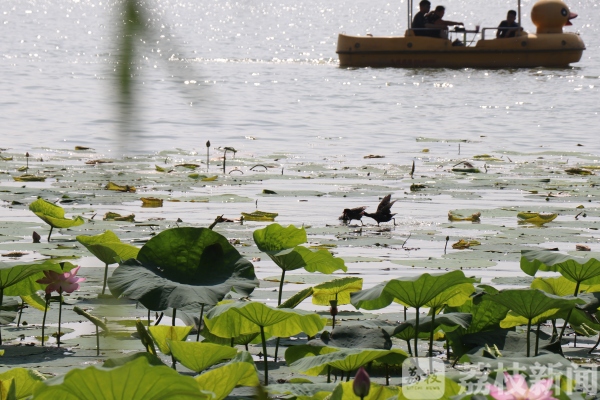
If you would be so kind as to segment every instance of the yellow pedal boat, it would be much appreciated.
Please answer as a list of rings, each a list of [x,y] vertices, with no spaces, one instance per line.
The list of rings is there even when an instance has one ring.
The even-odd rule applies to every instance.
[[[408,29],[404,37],[384,37],[339,35],[337,49],[341,67],[398,67],[407,68],[420,67],[443,68],[511,68],[534,67],[565,67],[580,60],[585,46],[579,34],[563,32],[563,28],[576,14],[571,13],[567,5],[559,0],[541,0],[534,4],[531,13],[532,20],[537,29],[535,34],[517,30],[515,37],[499,39],[495,39],[497,27],[484,28],[476,31],[460,30],[456,32],[462,35],[465,39],[460,46],[453,45],[452,40],[415,35],[413,29]],[[468,45],[467,35],[482,35],[473,45]],[[412,0],[409,0],[408,21],[412,15]],[[518,15],[519,27],[521,19],[519,0]]]

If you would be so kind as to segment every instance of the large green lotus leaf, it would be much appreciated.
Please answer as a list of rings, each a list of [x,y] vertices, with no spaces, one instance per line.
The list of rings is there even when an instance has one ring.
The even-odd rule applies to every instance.
[[[314,335],[325,326],[326,320],[315,313],[301,310],[283,309],[273,308],[258,302],[234,302],[226,304],[219,305],[210,310],[206,317],[205,322],[212,334],[222,337],[233,337],[258,332],[261,326],[265,328],[265,332],[272,336],[281,337],[288,337],[303,332],[310,336]]]
[[[326,372],[326,366],[330,366],[345,371],[353,371],[367,364],[372,361],[385,356],[395,355],[396,359],[393,364],[402,364],[403,360],[409,356],[400,349],[391,350],[369,349],[340,349],[339,351],[300,359],[290,364],[290,369],[312,376],[316,376]]]
[[[4,290],[3,294],[6,296],[27,296],[39,290],[43,290],[47,285],[38,283],[35,281],[44,277],[43,271],[53,271],[59,273],[70,271],[76,266],[68,262],[61,263],[57,263],[50,261],[45,261],[42,263],[36,263],[20,265],[15,265],[4,263],[0,263],[0,287]]]
[[[132,258],[136,258],[139,251],[139,248],[122,242],[114,232],[108,230],[101,234],[93,236],[80,235],[76,236],[76,240],[82,244],[95,256],[101,261],[107,265],[115,263],[121,260],[126,260]]]
[[[184,341],[187,337],[192,328],[191,326],[173,326],[160,325],[156,326],[150,326],[148,330],[152,338],[159,348],[162,353],[167,355],[171,355],[171,350],[169,345],[169,341]]]
[[[341,350],[340,348],[325,346],[301,345],[295,345],[287,348],[284,356],[286,363],[289,365],[301,359],[326,354],[337,352]],[[325,370],[326,366],[323,366],[322,369]],[[317,375],[322,373],[320,371]]]
[[[499,294],[490,296],[489,299],[490,300],[503,305],[515,313],[528,319],[533,319],[553,309],[569,309],[575,307],[576,304],[584,304],[585,300],[572,297],[568,298],[557,296],[535,289],[508,289],[500,292]]]
[[[587,258],[585,257],[577,258],[546,250],[522,250],[520,264],[522,270],[529,275],[534,276],[538,270],[545,271],[553,271],[558,272],[566,278],[574,282],[584,282],[589,285],[600,283],[600,261],[595,258]]]
[[[475,289],[472,283],[464,283],[449,288],[444,291],[425,304],[425,306],[435,310],[439,310],[446,305],[450,307],[457,307],[465,303],[475,291]]]
[[[538,289],[551,294],[559,296],[570,296],[575,295],[576,283],[562,276],[558,277],[553,277],[535,278],[531,284],[531,289]],[[592,292],[596,292],[600,291],[600,285],[595,284],[591,285],[582,284],[578,287],[580,291]]]
[[[266,389],[269,393],[278,394],[291,395],[295,396],[297,400],[302,399],[320,400],[332,393],[336,386],[336,384],[332,383],[282,383],[284,384],[269,385]]]
[[[362,290],[363,280],[362,278],[354,277],[346,277],[342,278],[336,279],[315,286],[312,299],[313,304],[317,305],[330,306],[330,300],[337,300],[338,305],[350,304],[350,294]]]
[[[400,387],[397,400],[412,400],[417,399],[434,398],[429,396],[436,396],[436,398],[445,399],[450,399],[466,391],[466,388],[446,377],[441,377],[429,376],[429,377],[421,380],[414,384]],[[439,380],[443,379],[443,383]],[[437,390],[439,387],[439,393]]]
[[[399,392],[399,387],[391,386],[384,386],[371,382],[368,395],[363,398],[363,400],[381,400],[396,399]],[[355,396],[353,389],[353,381],[341,383],[335,388],[329,400],[361,400],[361,397]]]
[[[291,225],[285,228],[276,223],[273,223],[264,228],[253,231],[253,237],[258,249],[264,252],[278,252],[285,249],[293,248],[307,241],[307,236],[304,228],[296,228],[295,226]]]
[[[200,390],[206,391],[214,393],[216,397],[213,399],[220,400],[225,399],[235,387],[240,386],[256,387],[260,385],[255,365],[250,354],[246,352],[242,352],[242,354],[224,366],[208,371],[194,378],[199,386]]]
[[[308,287],[298,292],[279,305],[277,308],[288,308],[292,309],[299,305],[303,301],[312,295],[314,291],[313,287]]]
[[[337,326],[330,332],[326,331],[322,332],[319,338],[310,340],[307,345],[314,346],[329,346],[339,348],[355,348],[382,349],[389,350],[392,346],[392,342],[388,333],[384,327],[378,326],[377,327],[360,325],[344,325]]]
[[[107,368],[113,368],[121,366],[126,364],[138,358],[145,358],[150,365],[165,366],[161,359],[155,355],[146,351],[131,354],[127,356],[122,357],[110,358],[106,359],[102,365],[102,367]]]
[[[472,319],[472,315],[468,313],[450,313],[437,315],[434,320],[431,316],[424,316],[419,319],[419,333],[435,331],[441,328],[445,332],[449,332],[454,330],[459,327],[466,328],[470,325]],[[409,327],[413,327],[413,333],[416,326],[416,319],[411,319],[403,322],[398,326],[389,328],[387,327],[382,328],[391,336],[395,336]]]
[[[64,218],[65,212],[63,208],[40,198],[30,204],[28,208],[40,218],[52,227],[57,228],[68,228],[81,225],[86,221],[80,216],[78,216],[72,219],[68,219]]]
[[[255,343],[256,338],[260,339],[260,332],[250,333],[252,334],[243,335],[232,338],[224,338],[218,336],[211,333],[205,323],[200,333],[203,338],[204,338],[203,342],[205,342],[227,346],[231,346],[232,339],[235,346],[236,345],[245,345],[251,343]]]
[[[46,378],[38,372],[34,370],[17,367],[18,368],[12,368],[4,373],[0,374],[0,381],[2,384],[14,381],[16,391],[15,396],[18,399],[22,399],[32,395],[35,385],[39,382],[43,382]]]
[[[44,298],[40,296],[37,292],[36,292],[29,295],[22,295],[20,296],[23,303],[28,305],[41,311],[45,311],[46,302]]]
[[[171,368],[164,366],[151,366],[145,358],[138,358],[120,367],[110,369],[91,367],[84,369],[75,369],[67,373],[63,379],[56,380],[57,384],[48,381],[44,384],[38,384],[34,390],[34,398],[41,400],[100,400],[140,400],[185,399],[211,399],[211,395],[202,393],[193,378],[181,375]]]
[[[185,227],[166,230],[149,240],[140,250],[136,260],[131,259],[120,264],[108,280],[109,289],[117,297],[121,296],[137,300],[150,310],[164,310],[168,308],[198,307],[202,304],[209,305],[217,304],[226,294],[233,290],[242,295],[248,296],[258,284],[253,265],[239,254],[225,237],[207,228],[194,228]]]
[[[503,321],[501,321],[500,326],[502,328],[508,329],[516,326],[527,325],[529,321],[528,318],[522,316],[512,311],[509,311]],[[554,308],[543,312],[535,317],[531,319],[531,324],[534,325],[538,324],[550,319],[556,319],[558,314],[561,312],[561,308]]]
[[[475,280],[466,277],[462,271],[458,270],[442,274],[431,274],[425,273],[417,277],[401,278],[394,279],[377,285],[370,289],[355,292],[351,294],[351,302],[357,309],[362,308],[370,310],[380,309],[386,307],[395,300],[408,307],[420,308],[449,288],[464,283],[471,283]]]
[[[209,343],[178,341],[171,341],[167,341],[170,348],[172,355],[182,364],[186,367],[198,373],[224,360],[234,358],[238,350],[232,347]]]
[[[275,253],[267,253],[272,260],[284,271],[290,271],[302,268],[309,272],[320,272],[326,274],[331,274],[337,270],[348,271],[343,259],[335,257],[328,251],[324,249],[314,251],[302,246],[297,247],[280,251]]]

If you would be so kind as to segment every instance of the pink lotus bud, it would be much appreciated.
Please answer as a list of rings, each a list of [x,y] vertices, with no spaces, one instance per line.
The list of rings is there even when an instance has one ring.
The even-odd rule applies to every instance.
[[[368,374],[364,368],[360,367],[355,376],[353,383],[353,388],[354,394],[362,399],[368,395],[370,390],[370,378]]]

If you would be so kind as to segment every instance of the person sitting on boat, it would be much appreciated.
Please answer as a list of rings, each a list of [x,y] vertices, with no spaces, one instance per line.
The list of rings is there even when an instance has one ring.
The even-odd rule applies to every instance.
[[[419,4],[420,11],[416,14],[412,22],[412,29],[416,29],[413,31],[416,36],[429,36],[429,31],[425,30],[426,26],[426,17],[430,10],[431,6],[430,1],[426,0],[422,0]],[[438,31],[433,31],[436,33]]]
[[[506,38],[515,37],[517,29],[500,29],[503,28],[519,28],[519,24],[516,21],[517,13],[513,10],[509,10],[507,14],[507,19],[501,22],[498,28],[496,36],[498,38]]]
[[[429,13],[426,18],[427,20],[425,27],[432,28],[433,32],[431,36],[443,38],[447,39],[448,33],[447,26],[461,25],[465,25],[461,22],[458,22],[443,20],[443,17],[445,13],[445,6],[437,6],[434,11]]]

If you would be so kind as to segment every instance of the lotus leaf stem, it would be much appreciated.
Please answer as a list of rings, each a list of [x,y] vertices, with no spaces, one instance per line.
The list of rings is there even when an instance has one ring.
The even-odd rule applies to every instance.
[[[200,336],[200,332],[202,328],[202,323],[204,310],[205,304],[202,304],[201,307],[200,316],[198,324],[198,328],[196,340],[198,343]]]
[[[4,288],[0,288],[0,307],[1,307],[3,303],[3,299],[4,293],[3,295]],[[0,330],[0,345],[2,345],[2,340],[1,327]]]
[[[282,299],[282,290],[284,282],[285,274],[286,270],[282,268],[282,273],[279,287],[278,302],[278,306],[281,305]],[[280,338],[277,338],[276,341],[274,359],[277,360],[279,344],[280,342]]]
[[[48,236],[47,241],[50,242],[51,235],[53,230],[53,226],[51,225],[50,231]]]
[[[419,324],[419,307],[416,307],[416,320],[415,325],[414,352],[414,356],[417,357],[418,357],[418,344]]]
[[[429,356],[432,357],[433,357],[433,344],[434,334],[435,328],[434,330],[435,324],[434,325],[435,320],[436,310],[434,307],[431,311],[432,313],[432,317],[431,324],[432,324],[429,341]]]
[[[175,326],[176,322],[176,308],[173,308],[172,319],[172,326]]]
[[[531,318],[528,319],[527,330],[526,344],[527,346],[527,357],[530,357],[530,340],[531,322]]]
[[[102,294],[104,296],[107,283],[108,266],[107,262],[105,265],[104,278],[103,283]]]
[[[346,382],[349,382],[350,377],[351,373],[351,371],[347,371]]]
[[[404,321],[408,320],[407,319],[407,308],[408,307],[404,306]]]
[[[149,309],[148,308],[147,324],[148,327],[150,327],[151,310]]]
[[[19,314],[17,323],[17,327],[20,327],[21,317],[22,319],[22,313],[25,306],[23,302],[19,308]]]
[[[562,328],[558,338],[559,342],[561,341],[563,336],[570,317],[573,310],[573,308],[571,308],[568,313],[566,317]],[[574,296],[577,296],[579,291],[580,284],[579,280],[576,284],[575,290],[574,292]]]
[[[390,381],[389,364],[387,363],[385,364],[386,382],[386,386],[388,386],[390,385]]]
[[[45,325],[48,307],[50,300],[50,294],[46,294],[45,299],[46,300],[45,305],[44,314],[42,324],[42,334],[41,345],[44,346],[45,336]],[[0,343],[1,345],[1,341]]]
[[[97,352],[97,356],[100,356],[100,348],[99,331],[97,324],[96,326],[96,336]]]
[[[540,329],[541,323],[538,323],[537,326],[536,334],[535,351],[535,356],[537,356],[538,355],[539,343]]]
[[[61,327],[62,307],[62,288],[60,288],[59,291],[59,312],[58,323],[57,342],[57,347],[60,348]]]
[[[264,385],[267,386],[268,384],[268,368],[267,353],[267,349],[265,336],[264,327],[260,326],[261,337],[262,341],[263,352],[264,362]]]

